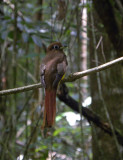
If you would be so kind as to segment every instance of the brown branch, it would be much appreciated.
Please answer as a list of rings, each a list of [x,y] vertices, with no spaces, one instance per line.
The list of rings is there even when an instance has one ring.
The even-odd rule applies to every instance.
[[[82,114],[89,122],[93,122],[96,126],[102,129],[103,131],[111,136],[113,136],[112,130],[110,126],[107,122],[102,121],[102,119],[95,113],[90,109],[85,107],[82,107]],[[67,105],[73,110],[79,113],[79,103],[71,97],[70,97],[68,93],[68,89],[65,84],[62,84],[60,87],[59,91],[58,92],[57,96],[59,99],[59,100],[63,102]],[[120,145],[121,144],[123,147],[123,136],[115,129],[114,131],[116,135],[117,139]]]
[[[115,65],[116,64],[121,63],[123,61],[123,57],[119,57],[121,58],[118,58],[109,62],[106,63],[97,67],[92,68],[85,71],[79,72],[74,73],[70,75],[66,78],[63,80],[61,81],[64,82],[71,82],[76,80],[82,77],[89,75],[93,73],[99,72],[108,68]],[[11,89],[0,91],[0,96],[6,95],[13,94],[21,92],[23,92],[36,89],[39,88],[43,87],[42,86],[41,83],[37,83],[39,84],[35,84],[21,87],[17,88]]]

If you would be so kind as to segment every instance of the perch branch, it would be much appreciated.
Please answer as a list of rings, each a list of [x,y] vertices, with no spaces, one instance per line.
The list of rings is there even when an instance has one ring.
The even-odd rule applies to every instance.
[[[0,96],[5,95],[13,94],[21,92],[23,92],[36,89],[39,88],[43,87],[42,86],[41,83],[37,83],[37,84],[30,85],[17,88],[11,89],[0,91]]]
[[[123,57],[119,57],[121,58],[118,58],[109,62],[106,63],[97,67],[92,68],[85,71],[77,72],[70,75],[63,80],[61,81],[64,82],[71,82],[76,80],[82,77],[89,75],[93,73],[99,72],[108,68],[114,65],[122,62],[123,61]],[[23,92],[36,89],[39,88],[43,87],[42,86],[41,83],[37,83],[37,84],[30,85],[17,88],[5,90],[0,91],[0,96],[6,95],[13,94],[21,92]]]
[[[70,75],[63,80],[63,82],[71,82],[76,80],[82,77],[89,75],[93,73],[99,72],[108,68],[114,65],[123,61],[123,57],[119,57],[121,58],[118,58],[109,62],[108,62],[104,64],[90,69],[83,71],[74,73]]]

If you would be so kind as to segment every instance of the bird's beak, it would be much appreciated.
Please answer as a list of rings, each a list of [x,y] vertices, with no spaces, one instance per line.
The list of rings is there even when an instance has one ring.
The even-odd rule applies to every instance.
[[[67,45],[62,45],[64,46],[60,47],[60,49],[64,49],[67,48]]]

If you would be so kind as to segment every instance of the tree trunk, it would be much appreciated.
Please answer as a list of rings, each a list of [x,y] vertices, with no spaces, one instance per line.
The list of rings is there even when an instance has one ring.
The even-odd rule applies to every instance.
[[[122,115],[123,109],[122,104],[123,106],[123,92],[122,87],[123,77],[121,73],[122,69],[121,63],[105,71],[100,72],[99,74],[94,74],[90,75],[91,97],[92,95],[92,107],[93,111],[100,115],[105,121],[106,122],[110,123],[109,120],[111,120],[112,125],[116,128],[120,130],[120,132],[123,132],[122,125],[123,124],[123,120]],[[103,132],[103,131],[93,125],[92,126],[92,139],[93,159],[100,160],[117,160],[121,159],[121,154],[119,149],[120,149],[115,138],[115,136],[111,137]],[[96,29],[98,34],[93,34],[93,30],[89,32],[89,38],[90,38],[89,42],[90,64],[90,68],[95,67],[98,62],[98,65],[102,64],[106,62],[116,58],[116,55],[111,46],[111,44],[107,36],[108,35],[103,36],[103,39],[98,48],[99,49],[95,49],[98,42],[101,36],[100,31],[101,33],[101,28],[99,28],[99,20],[96,13],[94,13],[94,19],[96,19],[95,26],[93,26],[91,22],[92,28],[92,30]],[[98,60],[96,64],[96,59],[95,55],[97,54]],[[95,39],[96,45],[94,42],[94,37],[95,35]],[[91,17],[89,21],[89,22],[92,21]],[[102,47],[105,46],[104,48]]]

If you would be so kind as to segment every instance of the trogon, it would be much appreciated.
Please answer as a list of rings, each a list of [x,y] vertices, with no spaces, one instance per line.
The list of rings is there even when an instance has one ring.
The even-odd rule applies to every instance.
[[[55,122],[56,110],[56,93],[58,85],[61,79],[63,78],[66,71],[67,65],[68,64],[67,61],[65,53],[63,52],[64,46],[59,42],[54,42],[56,43],[51,43],[47,49],[47,53],[45,57],[42,61],[40,69],[41,82],[43,86],[45,89],[45,97],[44,114],[43,124],[42,128],[48,128],[53,126]]]

